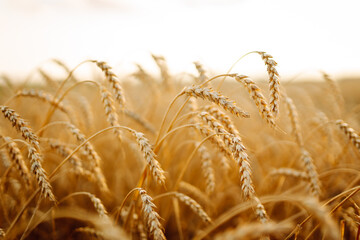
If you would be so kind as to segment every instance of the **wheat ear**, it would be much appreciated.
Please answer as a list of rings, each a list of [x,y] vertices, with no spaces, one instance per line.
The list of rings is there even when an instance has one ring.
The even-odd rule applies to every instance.
[[[115,126],[119,125],[118,118],[118,116],[115,110],[114,102],[109,91],[104,87],[100,85],[100,91],[101,97],[105,110],[105,112],[107,116],[107,120],[111,126]],[[121,141],[121,132],[118,128],[114,128],[114,131],[118,139]]]
[[[198,150],[199,153],[201,158],[201,165],[203,174],[206,180],[206,190],[207,194],[211,194],[215,189],[215,180],[214,169],[212,165],[212,160],[207,148],[204,146],[200,146]]]
[[[101,159],[90,142],[86,142],[83,147],[87,155],[87,156],[91,161],[92,166],[92,170],[96,178],[101,189],[105,192],[110,192],[103,173],[101,169]],[[74,126],[73,124],[66,122],[66,126],[68,127],[70,131],[76,138],[80,143],[86,141],[86,136],[81,133],[79,129]]]
[[[262,118],[273,128],[275,128],[275,123],[273,115],[270,110],[266,101],[265,98],[261,92],[260,88],[247,76],[243,75],[238,75],[234,78],[239,82],[242,83],[247,89],[250,95],[257,107]]]
[[[239,136],[235,136],[228,133],[222,125],[213,117],[209,113],[205,112],[200,112],[200,116],[219,136],[229,148],[232,152],[233,156],[239,167],[240,178],[242,183],[242,188],[245,198],[252,198],[255,192],[253,186],[251,175],[251,169],[248,156],[245,151],[246,149],[242,142],[241,138]]]
[[[352,142],[359,152],[360,152],[360,136],[356,133],[354,129],[352,128],[346,123],[342,120],[336,120],[336,122],[335,122],[340,128],[349,139]]]
[[[54,150],[54,151],[62,157],[66,158],[67,157],[71,154],[73,150],[65,145],[65,144],[58,141],[54,139],[41,139],[49,145],[50,149]],[[74,171],[76,175],[83,175],[85,170],[82,165],[82,160],[75,155],[72,155],[69,160],[69,161],[74,167]]]
[[[76,227],[75,232],[87,234],[87,235],[91,236],[91,239],[106,239],[103,232],[100,231],[93,228],[87,227],[79,227],[81,228],[77,228]]]
[[[260,200],[256,197],[253,198],[256,203],[256,208],[255,212],[258,218],[262,224],[268,223],[269,219],[267,215],[266,211],[263,205]]]
[[[290,122],[291,121],[292,130],[292,134],[294,135],[296,142],[300,147],[304,147],[304,143],[302,138],[301,129],[300,127],[298,113],[295,105],[290,97],[285,97],[285,101],[287,106]]]
[[[319,197],[321,192],[320,187],[320,183],[318,174],[312,158],[311,158],[310,154],[307,150],[303,149],[301,149],[301,159],[305,167],[305,170],[309,178],[310,184],[311,192],[315,197]]]
[[[44,102],[46,102],[57,108],[61,111],[65,113],[67,113],[68,112],[66,108],[64,107],[63,103],[60,102],[52,96],[52,95],[41,90],[37,90],[33,89],[27,90],[24,89],[19,91],[16,94],[16,96],[36,98]]]
[[[159,184],[164,185],[165,183],[165,177],[164,172],[160,165],[160,163],[156,160],[156,156],[152,149],[150,144],[147,138],[145,138],[143,133],[135,131],[136,130],[129,129],[131,132],[136,138],[136,140],[139,146],[144,158],[148,165],[152,174],[152,175]]]
[[[279,75],[276,69],[277,64],[275,60],[272,59],[273,57],[265,52],[257,52],[261,57],[265,63],[269,77],[270,100],[270,101],[269,105],[274,117],[276,118],[277,117],[279,113],[280,99],[280,86]]]
[[[30,159],[31,169],[31,170],[35,175],[42,194],[45,198],[47,198],[51,201],[56,201],[55,197],[52,191],[52,188],[50,184],[47,176],[46,173],[41,164],[42,160],[42,157],[34,147],[29,146],[28,151],[28,158]]]
[[[149,229],[150,234],[152,235],[155,240],[161,240],[166,239],[163,232],[162,227],[159,221],[160,216],[158,214],[154,209],[156,207],[151,198],[144,189],[140,189],[139,191],[142,202],[142,211],[144,215],[147,222],[147,225]]]
[[[169,89],[171,88],[170,81],[170,75],[168,70],[168,66],[167,66],[165,58],[162,56],[157,56],[153,54],[152,53],[152,57],[159,68],[161,73],[161,75],[163,82],[164,86]]]
[[[270,172],[270,175],[281,175],[293,177],[305,180],[309,180],[309,177],[307,173],[305,172],[296,170],[292,168],[279,168]]]
[[[333,94],[336,101],[336,103],[338,107],[339,112],[341,115],[341,110],[344,109],[345,102],[342,94],[340,89],[338,85],[335,81],[335,80],[330,77],[331,76],[324,72],[322,72],[323,77],[330,88],[332,93]]]
[[[32,145],[29,148],[29,153],[28,157],[30,160],[31,166],[31,170],[35,175],[39,186],[44,197],[52,201],[56,201],[50,184],[47,177],[46,172],[43,168],[41,164],[42,158],[38,151],[39,147],[39,143],[38,138],[32,130],[27,124],[24,119],[21,118],[14,110],[10,109],[6,106],[0,106],[0,109],[3,113],[5,118],[9,120],[18,132],[20,132],[24,139],[28,141]]]
[[[94,195],[90,193],[87,193],[87,194],[92,202],[97,212],[101,218],[106,219],[108,217],[107,212],[101,200]]]
[[[196,82],[200,84],[201,83],[205,82],[208,78],[206,75],[206,72],[203,67],[201,63],[199,62],[194,62],[195,67],[197,70],[199,74],[199,75],[196,79],[197,81]]]
[[[9,120],[18,132],[20,132],[23,138],[28,141],[31,145],[38,149],[39,149],[39,145],[38,138],[32,130],[28,125],[25,120],[20,117],[15,111],[6,106],[0,106],[0,110],[1,110],[5,118]]]
[[[21,152],[16,143],[9,137],[3,137],[4,141],[7,143],[6,147],[11,159],[14,163],[20,175],[23,179],[28,186],[30,183],[30,176],[29,171],[25,163],[22,154],[21,156]]]
[[[183,193],[175,192],[174,194],[180,201],[184,203],[191,208],[193,212],[197,214],[205,223],[211,223],[211,219],[208,215],[203,209],[200,204],[193,199]]]
[[[243,111],[239,108],[236,106],[234,101],[231,101],[226,97],[220,93],[210,88],[206,87],[194,86],[189,86],[191,87],[186,87],[182,92],[181,94],[186,94],[186,95],[195,97],[205,99],[216,104],[224,109],[224,110],[229,112],[239,117],[249,118],[250,116],[249,114]]]
[[[204,138],[212,135],[214,136],[210,138],[210,142],[216,146],[224,156],[231,161],[235,160],[231,151],[225,144],[219,136],[213,134],[216,134],[216,132],[206,125],[199,123],[198,123],[193,126],[201,133],[201,134]]]
[[[105,62],[93,60],[96,64],[104,73],[114,92],[116,101],[117,101],[122,108],[125,106],[125,101],[124,92],[122,88],[119,80],[117,76],[111,71],[111,67]]]
[[[206,113],[207,112],[217,119],[226,129],[229,133],[234,135],[239,136],[240,134],[236,128],[230,117],[228,115],[217,108],[213,106],[209,105],[208,105],[203,108],[203,109]]]

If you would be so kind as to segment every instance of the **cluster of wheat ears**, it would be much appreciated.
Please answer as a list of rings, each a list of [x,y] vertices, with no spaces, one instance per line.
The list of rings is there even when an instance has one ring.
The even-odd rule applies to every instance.
[[[1,87],[0,166],[0,239],[252,239],[359,239],[360,204],[357,193],[360,189],[360,137],[353,128],[359,127],[358,101],[345,101],[339,83],[323,72],[323,82],[301,84],[289,82],[281,85],[276,63],[271,55],[257,51],[252,53],[260,56],[267,69],[267,79],[257,83],[248,76],[228,73],[210,77],[201,64],[196,61],[197,74],[170,75],[165,59],[160,56],[152,56],[162,75],[158,78],[148,74],[139,64],[137,72],[120,79],[104,61],[86,60],[72,70],[59,60],[52,61],[68,76],[62,79],[39,69],[36,76],[46,83],[15,83],[3,74]],[[92,80],[82,80],[76,77],[76,69],[85,64],[92,65],[97,72]]]

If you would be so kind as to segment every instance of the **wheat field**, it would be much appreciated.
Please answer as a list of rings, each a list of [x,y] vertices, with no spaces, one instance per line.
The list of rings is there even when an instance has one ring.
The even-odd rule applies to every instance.
[[[72,68],[57,59],[51,63],[62,71],[65,77],[38,69],[34,82],[18,82],[3,74],[0,91],[1,126],[0,169],[0,239],[249,239],[359,239],[360,204],[358,192],[360,188],[359,166],[360,150],[360,86],[356,79],[337,81],[324,72],[319,73],[319,81],[284,81],[277,71],[277,64],[272,56],[264,52],[251,52],[259,56],[259,63],[267,77],[255,80],[240,73],[211,74],[198,61],[193,64],[198,74],[170,74],[165,57],[152,55],[159,68],[159,77],[150,74],[141,66],[131,75],[116,74],[105,61],[87,60]],[[92,66],[94,74],[93,79],[83,79],[75,73],[83,65]]]

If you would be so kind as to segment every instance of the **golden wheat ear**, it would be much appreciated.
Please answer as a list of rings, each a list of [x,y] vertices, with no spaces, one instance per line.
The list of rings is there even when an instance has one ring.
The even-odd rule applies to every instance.
[[[112,88],[115,95],[115,98],[116,100],[122,108],[125,107],[125,99],[124,92],[122,88],[119,80],[117,76],[114,72],[111,71],[112,68],[105,62],[93,60],[91,61],[95,63],[104,73],[106,77],[106,78],[110,84],[111,88]]]
[[[161,225],[159,220],[160,218],[159,214],[153,209],[156,208],[156,207],[151,198],[144,189],[140,189],[139,194],[140,192],[140,196],[142,203],[142,213],[143,213],[150,233],[153,237],[154,239],[161,240],[166,239],[162,229],[163,229],[162,225]]]

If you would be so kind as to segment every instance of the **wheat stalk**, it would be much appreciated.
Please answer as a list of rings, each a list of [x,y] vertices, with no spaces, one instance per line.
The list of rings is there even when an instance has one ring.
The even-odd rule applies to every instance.
[[[268,125],[269,123],[272,128],[275,128],[275,123],[273,115],[270,110],[266,101],[265,98],[261,92],[260,88],[247,76],[243,75],[238,75],[234,78],[239,82],[242,83],[247,89],[251,97],[255,103],[259,111],[262,118],[267,121]]]
[[[273,57],[265,52],[259,52],[261,51],[257,52],[261,57],[265,63],[269,77],[270,100],[270,101],[269,105],[274,117],[277,117],[279,113],[280,99],[280,88],[279,75],[276,69],[277,64],[275,60],[272,59]]]
[[[153,237],[156,240],[160,239],[161,240],[166,239],[163,232],[162,227],[159,221],[160,216],[158,214],[154,209],[156,207],[151,198],[144,189],[140,189],[139,191],[142,202],[142,211],[147,221],[147,225],[150,233]]]

